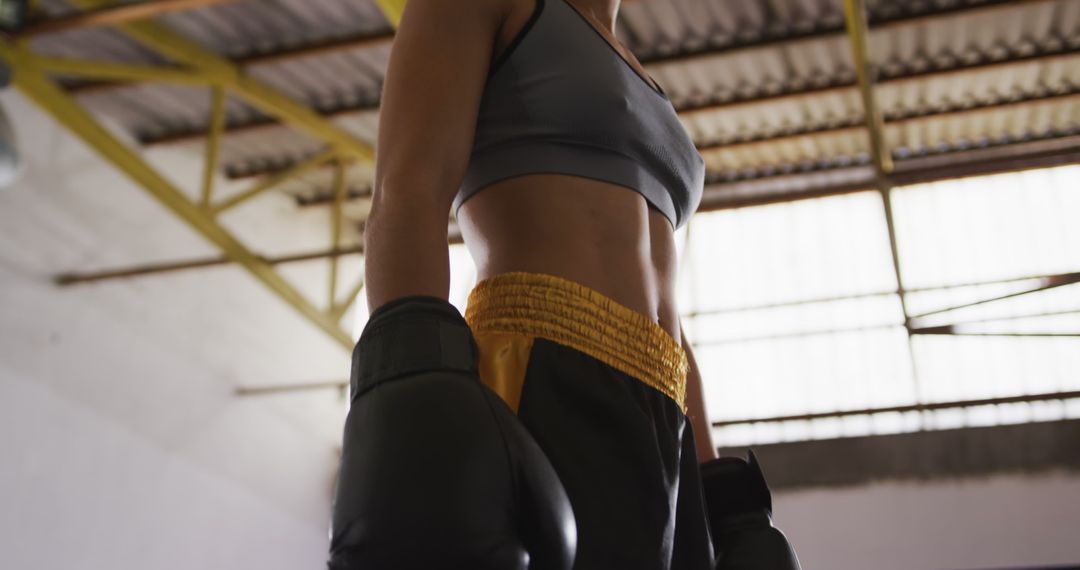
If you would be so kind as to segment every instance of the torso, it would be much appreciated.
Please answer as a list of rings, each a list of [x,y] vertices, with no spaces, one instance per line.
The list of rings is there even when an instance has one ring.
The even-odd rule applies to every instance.
[[[479,280],[509,271],[526,271],[552,274],[581,283],[650,318],[681,343],[675,292],[678,263],[672,226],[663,214],[650,206],[640,194],[628,188],[597,180],[560,174],[528,174],[500,181],[481,191],[462,204],[457,217],[465,243],[477,266]],[[496,41],[494,54],[501,54],[532,14],[535,0],[521,0],[508,16]],[[608,36],[609,40],[644,77],[648,77],[636,59]]]

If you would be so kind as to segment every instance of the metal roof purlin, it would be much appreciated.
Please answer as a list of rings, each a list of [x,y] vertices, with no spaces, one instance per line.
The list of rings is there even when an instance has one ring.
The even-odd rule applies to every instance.
[[[185,64],[208,75],[214,82],[225,87],[233,94],[260,109],[279,118],[283,122],[312,137],[326,142],[342,152],[355,156],[370,163],[374,161],[374,149],[366,143],[357,139],[308,107],[291,99],[260,81],[247,75],[233,62],[183,37],[162,24],[150,20],[122,24],[116,28],[134,39],[174,61]],[[101,0],[75,0],[74,4],[87,9],[98,8],[111,3]]]
[[[124,173],[196,231],[219,248],[231,259],[239,264],[281,298],[346,349],[351,349],[353,345],[352,337],[342,329],[334,316],[317,308],[276,272],[270,264],[249,250],[227,230],[213,219],[206,210],[186,197],[183,193],[149,165],[134,151],[119,141],[38,68],[34,67],[32,58],[25,50],[11,47],[7,42],[0,42],[0,54],[14,70],[14,85],[25,95],[119,170]]]
[[[907,304],[905,285],[899,259],[898,243],[891,197],[892,183],[887,176],[894,170],[892,156],[884,137],[884,119],[877,102],[874,89],[874,70],[868,54],[868,23],[864,0],[844,0],[845,19],[850,43],[853,62],[864,110],[864,114],[876,176],[876,184],[881,196],[889,243],[892,264],[897,285],[897,294],[904,320],[903,325],[907,334],[907,346],[911,370],[912,390],[917,409],[922,410],[923,399],[920,390],[920,377],[914,349],[914,332],[910,310]]]

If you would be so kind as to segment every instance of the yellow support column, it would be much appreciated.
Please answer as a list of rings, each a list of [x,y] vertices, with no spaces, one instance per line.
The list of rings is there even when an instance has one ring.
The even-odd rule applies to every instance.
[[[377,5],[394,28],[397,29],[399,25],[406,4],[406,0],[375,0]]]
[[[874,164],[881,178],[893,171],[892,157],[884,139],[884,121],[875,97],[873,68],[868,55],[867,21],[864,3],[860,0],[844,0],[846,26],[850,42],[854,68],[863,105],[866,125]]]
[[[330,313],[333,314],[335,306],[338,268],[339,251],[343,211],[343,204],[345,200],[347,189],[344,164],[339,160],[334,163],[334,172],[333,185],[334,197],[330,215],[331,235],[331,252],[329,274],[329,285],[327,306]]]
[[[225,93],[223,88],[219,86],[212,88],[209,132],[206,142],[206,150],[204,162],[204,172],[200,206],[204,209],[210,208],[213,188],[213,177],[217,166],[220,143],[225,124]]]

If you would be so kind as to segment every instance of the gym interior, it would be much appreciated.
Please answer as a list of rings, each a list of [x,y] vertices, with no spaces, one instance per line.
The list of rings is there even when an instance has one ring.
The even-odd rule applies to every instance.
[[[773,493],[775,522],[792,541],[804,569],[832,570],[1080,568],[1080,116],[1080,0],[638,0],[620,7],[617,35],[662,86],[707,165],[705,188],[698,214],[679,233],[679,309],[700,366],[712,433],[721,455],[757,454]],[[349,354],[368,317],[364,294],[364,226],[370,207],[382,82],[404,2],[397,0],[3,0],[0,168],[0,567],[12,570],[322,568],[348,394]],[[446,225],[451,259],[450,301],[462,311],[477,274],[452,216]]]

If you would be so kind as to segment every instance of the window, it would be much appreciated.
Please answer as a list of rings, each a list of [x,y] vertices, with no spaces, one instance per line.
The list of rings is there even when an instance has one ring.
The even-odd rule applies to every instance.
[[[897,188],[892,193],[900,265],[909,315],[943,311],[912,321],[913,335],[909,345],[880,193],[872,192],[699,214],[690,223],[688,246],[681,268],[679,303],[704,378],[707,401],[717,444],[723,446],[1080,417],[1080,370],[1080,277],[1080,227],[1080,167],[1071,166]],[[985,405],[949,404],[983,399],[1008,400]],[[919,411],[903,409],[918,404],[943,408]],[[978,301],[986,302],[957,310],[941,311]],[[834,413],[888,409],[879,413]]]

